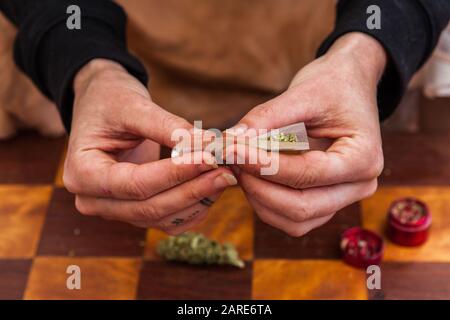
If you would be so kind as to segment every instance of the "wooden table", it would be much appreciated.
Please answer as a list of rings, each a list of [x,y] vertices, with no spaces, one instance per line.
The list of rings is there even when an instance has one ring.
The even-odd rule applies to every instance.
[[[234,243],[247,264],[244,270],[227,267],[197,267],[161,261],[155,254],[155,244],[165,236],[157,230],[142,230],[120,223],[79,215],[74,208],[74,198],[63,188],[61,176],[66,139],[48,140],[26,133],[8,142],[0,142],[0,298],[21,299],[183,299],[353,299],[450,298],[450,135],[422,134],[392,134],[384,136],[386,167],[380,181],[380,188],[373,197],[342,210],[329,223],[301,238],[291,238],[261,222],[253,213],[239,188],[229,189],[212,209],[207,221],[196,230],[214,239]],[[428,203],[433,214],[433,224],[429,241],[420,248],[402,248],[386,240],[385,258],[382,267],[382,289],[369,291],[366,287],[366,272],[346,265],[340,260],[339,237],[342,231],[353,226],[363,226],[384,234],[386,211],[391,201],[403,196],[415,196]],[[79,265],[82,271],[82,290],[68,290],[66,286],[66,270],[69,265]]]

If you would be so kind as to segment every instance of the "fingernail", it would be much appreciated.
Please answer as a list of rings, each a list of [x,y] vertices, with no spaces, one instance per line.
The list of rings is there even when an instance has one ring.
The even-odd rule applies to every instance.
[[[214,156],[208,153],[204,153],[204,162],[208,165],[215,169],[219,168],[218,167],[218,165]]]
[[[248,126],[244,124],[239,124],[235,126],[226,130],[226,132],[235,135],[240,135],[244,133],[248,128]]]
[[[237,179],[232,175],[228,173],[223,173],[216,178],[214,182],[216,188],[224,188],[230,186],[236,185],[237,183]]]
[[[207,170],[210,170],[211,168],[214,169],[218,169],[219,167],[217,163],[216,162],[210,163],[205,162],[205,163],[208,167]]]

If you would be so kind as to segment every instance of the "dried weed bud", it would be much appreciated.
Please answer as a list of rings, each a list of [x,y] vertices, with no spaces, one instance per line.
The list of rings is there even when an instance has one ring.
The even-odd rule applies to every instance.
[[[170,237],[159,242],[157,249],[158,254],[170,261],[178,261],[198,265],[205,264],[210,265],[214,264],[223,265],[231,265],[240,268],[244,268],[244,263],[239,257],[238,253],[233,245],[227,243],[225,244],[220,244],[217,242],[209,239],[201,234],[191,232],[187,232],[181,235]]]

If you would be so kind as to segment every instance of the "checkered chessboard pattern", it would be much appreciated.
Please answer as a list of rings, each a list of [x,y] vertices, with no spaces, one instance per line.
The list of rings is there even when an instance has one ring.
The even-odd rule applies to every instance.
[[[301,238],[291,238],[261,222],[255,215],[239,188],[229,189],[213,207],[207,220],[196,230],[214,239],[234,243],[247,264],[243,270],[230,267],[200,267],[162,261],[155,253],[155,246],[165,235],[156,230],[143,230],[125,224],[79,215],[74,206],[74,197],[64,189],[61,179],[66,139],[45,139],[30,133],[24,133],[9,142],[0,142],[0,299],[355,299],[450,298],[450,134],[384,134],[385,167],[378,192],[371,198],[343,209],[329,223]],[[429,204],[433,217],[433,222],[430,239],[424,246],[417,248],[405,248],[394,245],[386,239],[386,248],[382,267],[382,290],[367,291],[365,272],[346,265],[340,259],[339,238],[342,231],[353,226],[363,226],[384,235],[386,211],[391,201],[403,196],[416,196]],[[66,267],[72,264],[80,266],[82,271],[82,290],[68,290],[66,286]]]

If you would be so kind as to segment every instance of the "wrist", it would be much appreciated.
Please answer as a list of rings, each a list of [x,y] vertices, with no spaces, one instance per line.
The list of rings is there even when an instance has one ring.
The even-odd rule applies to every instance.
[[[350,64],[353,70],[360,70],[362,75],[369,81],[376,85],[380,79],[385,69],[387,62],[387,55],[385,50],[381,44],[374,38],[361,32],[352,32],[344,35],[335,41],[335,42],[325,55],[326,58],[336,61],[337,65]]]
[[[104,59],[93,59],[81,68],[76,75],[73,82],[73,86],[75,93],[76,93],[94,78],[98,75],[107,72],[112,71],[116,71],[128,72],[118,63],[110,60]]]

